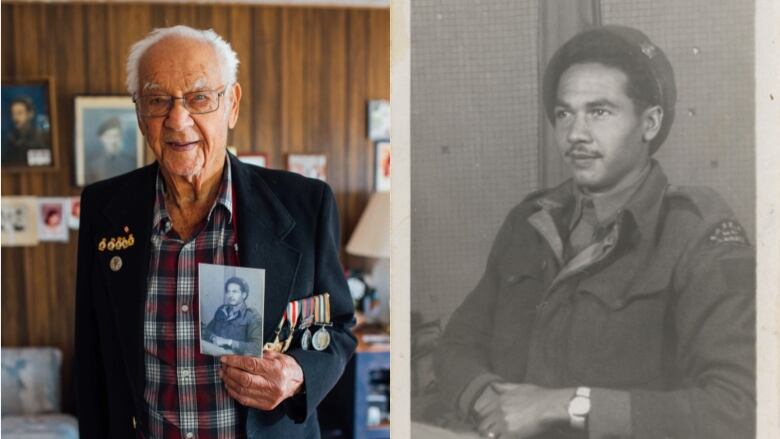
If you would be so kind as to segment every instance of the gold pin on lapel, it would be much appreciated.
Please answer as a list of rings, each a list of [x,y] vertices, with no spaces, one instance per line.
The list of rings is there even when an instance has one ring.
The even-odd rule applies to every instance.
[[[114,256],[110,261],[110,267],[112,271],[117,272],[122,268],[123,264],[122,259],[118,256]]]

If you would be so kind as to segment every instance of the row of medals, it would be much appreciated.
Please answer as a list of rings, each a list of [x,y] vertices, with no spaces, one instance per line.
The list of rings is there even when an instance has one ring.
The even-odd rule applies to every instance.
[[[307,350],[313,348],[318,351],[323,351],[330,345],[331,337],[326,326],[332,326],[332,322],[315,322],[312,314],[301,321],[299,327],[303,332],[301,339],[301,345],[302,349]],[[280,352],[286,352],[292,342],[295,328],[290,324],[289,320],[285,318],[280,328],[278,328],[275,342],[265,344],[266,349],[274,350]],[[311,326],[319,326],[318,330],[312,334]]]

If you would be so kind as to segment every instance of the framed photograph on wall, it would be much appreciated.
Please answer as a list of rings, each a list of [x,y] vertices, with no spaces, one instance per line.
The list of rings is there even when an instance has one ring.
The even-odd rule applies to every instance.
[[[390,102],[387,100],[370,100],[368,103],[367,115],[368,113],[368,136],[371,141],[376,141],[390,138],[390,124],[391,120],[390,115]]]
[[[252,152],[250,153],[239,153],[237,156],[241,161],[247,163],[262,167],[267,167],[268,161],[268,157],[267,153],[263,152]]]
[[[37,198],[38,206],[38,235],[39,241],[58,242],[67,242],[69,238],[68,220],[71,203],[69,197],[42,197]]]
[[[390,141],[384,140],[375,143],[375,191],[379,192],[386,191],[390,191],[391,153],[391,146]]]
[[[39,241],[37,228],[38,224],[38,206],[37,197],[3,196],[0,210],[2,217],[0,224],[2,230],[0,239],[3,246],[32,246],[37,245]]]
[[[76,185],[82,186],[119,175],[133,170],[144,165],[144,140],[137,123],[134,103],[130,97],[118,96],[80,96],[75,98],[76,125],[75,130],[75,164]]]
[[[57,148],[54,81],[50,77],[41,79],[2,80],[2,91],[0,95],[2,114],[1,134],[2,138],[2,172],[21,172],[33,170],[54,170],[57,166]]]
[[[287,170],[298,173],[307,177],[314,178],[324,181],[326,181],[327,169],[327,156],[324,154],[314,154],[292,153],[287,155]]]

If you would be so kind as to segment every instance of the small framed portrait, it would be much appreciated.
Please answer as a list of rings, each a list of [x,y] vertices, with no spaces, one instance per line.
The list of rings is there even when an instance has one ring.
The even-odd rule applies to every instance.
[[[324,181],[326,181],[327,169],[327,156],[324,154],[306,154],[292,153],[287,155],[287,170],[303,175],[307,177],[314,178]]]
[[[137,123],[135,106],[130,97],[118,96],[80,96],[75,98],[75,138],[75,165],[76,185],[82,186],[129,172],[144,165],[144,140]]]
[[[70,204],[69,205],[68,226],[73,230],[78,230],[80,225],[80,197],[76,196],[69,199]]]
[[[2,137],[2,172],[12,172],[36,170],[54,170],[57,166],[57,140],[55,127],[54,82],[50,77],[42,79],[18,80],[2,80],[2,91],[0,98],[2,109],[2,124],[0,129]]]
[[[2,220],[0,221],[2,246],[33,246],[39,243],[37,228],[38,224],[38,205],[36,197],[3,196],[0,209]]]
[[[38,235],[39,241],[54,242],[67,242],[69,238],[69,229],[68,225],[69,217],[69,210],[71,206],[70,198],[60,197],[42,197],[37,199],[38,203]]]
[[[367,112],[368,116],[368,136],[370,140],[375,141],[389,139],[390,137],[390,125],[391,121],[390,114],[390,102],[387,100],[370,100],[368,104],[368,108]]]
[[[201,353],[214,356],[235,355],[262,356],[265,270],[261,269],[200,263],[198,267],[199,289],[200,333],[200,343]]]
[[[375,191],[380,192],[389,191],[391,179],[390,180],[391,152],[391,146],[390,141],[383,140],[375,143],[376,158],[375,169]]]
[[[263,152],[254,152],[250,153],[240,153],[236,156],[243,162],[255,165],[261,167],[267,167],[268,161],[268,155]]]

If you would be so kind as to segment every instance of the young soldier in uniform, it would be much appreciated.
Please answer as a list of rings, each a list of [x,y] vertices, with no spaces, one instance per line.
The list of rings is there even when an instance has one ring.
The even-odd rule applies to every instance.
[[[487,437],[692,438],[748,438],[754,435],[755,402],[754,253],[739,223],[721,197],[711,189],[669,185],[660,165],[651,157],[668,135],[673,121],[676,89],[672,67],[663,52],[642,33],[627,27],[605,26],[581,32],[559,49],[545,69],[543,96],[546,113],[554,127],[556,142],[573,178],[558,187],[533,193],[509,213],[492,247],[483,277],[450,319],[437,353],[438,381],[445,397]]]

